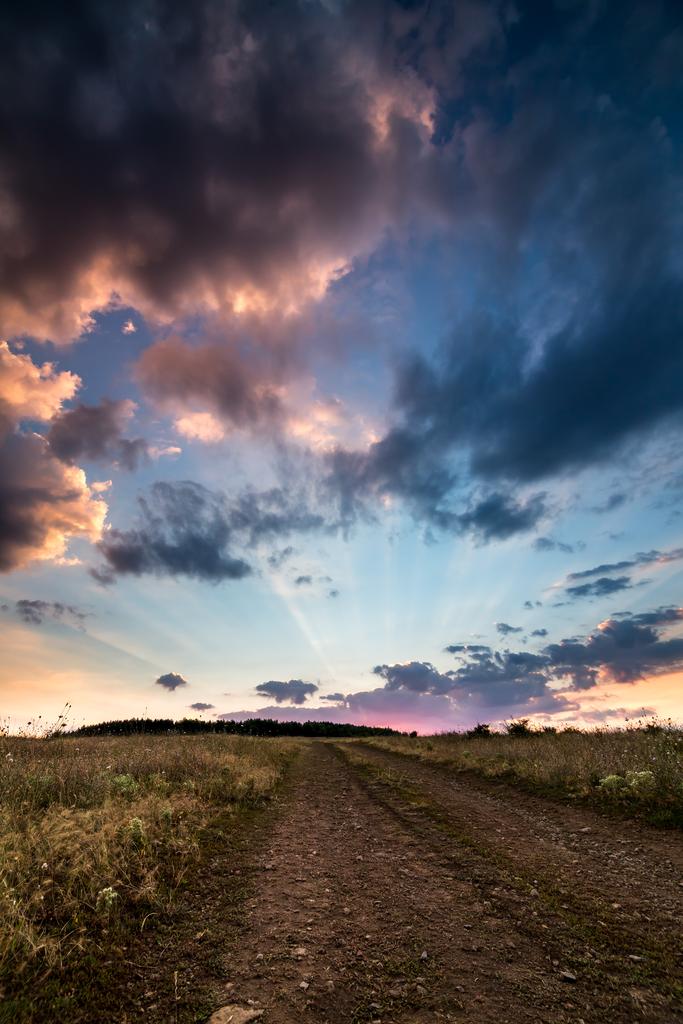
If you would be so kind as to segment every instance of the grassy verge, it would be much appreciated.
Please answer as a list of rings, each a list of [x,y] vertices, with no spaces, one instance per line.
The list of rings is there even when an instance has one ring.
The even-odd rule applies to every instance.
[[[80,1020],[76,1006],[83,1001],[83,985],[102,996],[126,970],[126,951],[131,939],[153,923],[169,919],[190,873],[199,860],[202,839],[220,817],[223,830],[245,808],[257,806],[271,797],[298,745],[296,741],[220,736],[141,736],[108,738],[0,739],[0,1021]]]
[[[379,738],[364,741],[372,746],[445,766],[455,771],[473,771],[487,778],[502,779],[543,795],[582,801],[629,816],[642,817],[658,826],[683,828],[683,731],[669,726],[611,730],[549,732],[523,731],[519,734],[446,734],[429,737],[401,737]]]

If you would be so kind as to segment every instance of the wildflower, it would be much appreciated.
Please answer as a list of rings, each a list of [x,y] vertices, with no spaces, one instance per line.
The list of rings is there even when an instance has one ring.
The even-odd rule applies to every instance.
[[[655,788],[656,782],[655,777],[653,772],[649,770],[641,771],[628,771],[626,774],[626,781],[630,788],[638,794],[645,794],[650,792]]]
[[[96,909],[98,913],[109,913],[117,903],[119,899],[119,894],[111,886],[107,886],[98,892],[96,900]]]
[[[112,783],[116,791],[123,796],[131,798],[137,793],[139,787],[134,778],[128,774],[121,774],[112,777]]]
[[[145,840],[145,831],[143,821],[139,817],[135,817],[130,820],[127,829],[131,841],[134,845],[139,847],[143,845]]]

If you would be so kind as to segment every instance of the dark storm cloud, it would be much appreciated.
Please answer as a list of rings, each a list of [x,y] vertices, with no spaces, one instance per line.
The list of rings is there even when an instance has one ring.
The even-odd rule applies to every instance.
[[[504,540],[518,533],[530,531],[546,513],[543,494],[537,494],[525,501],[517,501],[500,493],[493,493],[479,500],[466,512],[456,517],[459,529],[472,532],[483,541]]]
[[[523,627],[516,627],[504,622],[498,622],[496,625],[496,629],[499,634],[503,636],[523,632]]]
[[[452,688],[452,682],[449,675],[440,673],[431,663],[414,661],[405,664],[387,665],[378,665],[373,668],[373,673],[385,679],[385,687],[390,690],[403,689],[412,690],[416,692],[439,694],[448,693]]]
[[[125,531],[115,529],[109,530],[98,546],[106,562],[104,570],[99,570],[97,578],[113,580],[117,575],[183,575],[216,583],[229,579],[240,579],[251,574],[252,569],[243,559],[232,555],[228,549],[232,539],[230,518],[224,497],[192,482],[171,484],[159,482],[153,485],[149,497],[139,499],[139,525]]]
[[[321,268],[341,266],[379,238],[407,204],[442,207],[440,195],[451,175],[440,175],[437,145],[429,146],[425,121],[434,61],[423,52],[436,31],[420,11],[400,30],[391,4],[251,3],[139,4],[126,0],[113,7],[98,0],[85,0],[67,11],[30,0],[26,5],[4,7],[0,23],[0,130],[3,140],[3,180],[6,242],[0,264],[0,302],[4,331],[67,339],[78,331],[90,308],[105,306],[114,287],[126,302],[170,313],[220,307],[238,292],[279,295],[286,277],[285,301],[318,286]],[[489,3],[481,2],[438,30],[439,46],[453,38],[451,74],[457,76],[471,52],[499,33],[499,18]]]
[[[209,490],[194,481],[172,483],[158,482],[152,486],[147,496],[139,498],[137,523],[128,530],[110,529],[98,546],[105,560],[103,568],[94,570],[93,575],[103,583],[111,582],[119,575],[185,576],[216,583],[230,579],[237,580],[253,574],[252,566],[234,549],[241,550],[295,533],[321,530],[326,525],[322,516],[309,510],[303,502],[277,488],[261,492],[247,491],[230,500],[224,493]]]
[[[301,705],[320,688],[316,684],[296,679],[281,681],[272,680],[257,685],[256,690],[259,694],[273,698],[277,704],[288,703],[295,705]]]
[[[683,409],[683,291],[679,261],[681,226],[676,142],[669,133],[682,89],[672,76],[655,86],[655,57],[678,30],[672,6],[658,5],[651,17],[630,18],[631,5],[607,5],[585,19],[575,4],[549,7],[543,33],[532,35],[539,14],[522,8],[504,33],[503,62],[493,59],[483,77],[487,87],[471,94],[466,83],[444,132],[461,146],[471,192],[467,202],[491,231],[480,294],[433,357],[415,354],[398,366],[393,424],[376,452],[389,445],[400,474],[393,492],[407,494],[415,509],[434,515],[454,484],[454,464],[509,496],[515,485],[534,483],[592,466],[619,454],[629,442],[680,427]],[[371,455],[366,471],[375,487],[390,489]],[[427,458],[427,489],[420,454]],[[606,511],[614,510],[621,500],[615,495]]]
[[[21,599],[15,602],[15,612],[26,624],[35,625],[42,625],[46,618],[58,621],[63,621],[82,629],[83,623],[89,615],[74,606],[52,601],[46,601],[39,599]]]
[[[155,685],[158,685],[167,690],[172,692],[181,687],[189,685],[187,681],[179,674],[172,672],[161,675],[155,681]]]
[[[82,459],[105,460],[115,460],[125,468],[131,470],[135,469],[139,461],[147,457],[147,443],[142,439],[125,439],[122,435],[127,421],[132,413],[132,403],[127,400],[115,400],[104,399],[99,406],[79,405],[60,414],[52,420],[47,439],[53,453],[62,460],[72,464]]]
[[[191,709],[200,712],[202,712],[216,708],[214,707],[216,706],[210,703],[200,702],[196,702],[188,706]]]
[[[438,448],[431,445],[427,436],[402,426],[389,431],[385,437],[360,453],[339,447],[325,457],[327,473],[324,483],[325,490],[337,507],[340,521],[348,527],[358,518],[373,518],[373,506],[383,499],[396,497],[403,500],[413,516],[437,530],[452,533],[469,533],[482,543],[506,539],[518,533],[531,530],[546,514],[544,494],[540,493],[523,500],[497,492],[471,495],[465,509],[454,506],[457,477]]]
[[[549,669],[555,677],[568,676],[576,688],[587,688],[596,684],[598,671],[604,668],[612,681],[626,683],[651,675],[679,670],[683,665],[683,638],[662,638],[661,628],[683,621],[682,609],[660,609],[654,612],[620,618],[614,617],[605,621],[584,641],[569,639],[547,646],[544,651],[549,660]]]

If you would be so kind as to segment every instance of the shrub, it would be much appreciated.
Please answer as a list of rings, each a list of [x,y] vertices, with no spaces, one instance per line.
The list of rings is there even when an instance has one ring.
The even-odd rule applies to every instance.
[[[617,774],[610,774],[600,779],[598,784],[599,788],[607,792],[622,792],[628,785],[625,778]]]
[[[626,782],[632,791],[638,795],[647,796],[653,793],[656,787],[656,781],[654,773],[649,770],[644,770],[640,771],[627,771],[626,776]]]
[[[139,785],[131,775],[127,774],[121,774],[113,777],[111,782],[114,792],[128,799],[132,799],[137,793],[139,789]]]
[[[505,723],[505,728],[508,735],[514,737],[527,737],[533,735],[533,730],[529,727],[529,718],[521,718],[519,719],[510,721]]]
[[[491,736],[491,731],[489,723],[478,723],[464,734],[468,738],[485,738]]]

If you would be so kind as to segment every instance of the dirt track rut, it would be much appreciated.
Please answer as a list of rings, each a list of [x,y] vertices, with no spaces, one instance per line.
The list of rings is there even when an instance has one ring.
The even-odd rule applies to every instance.
[[[216,988],[216,1000],[262,1010],[264,1024],[299,1022],[417,1024],[440,1021],[514,1022],[670,1022],[683,1018],[673,990],[681,979],[680,940],[683,852],[681,836],[610,822],[593,815],[455,777],[443,771],[360,744],[311,743],[302,755],[269,837],[255,863],[241,931],[222,957],[225,982]]]

